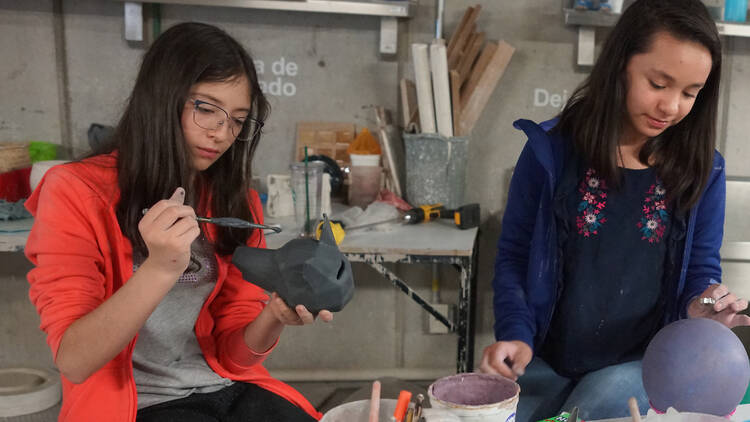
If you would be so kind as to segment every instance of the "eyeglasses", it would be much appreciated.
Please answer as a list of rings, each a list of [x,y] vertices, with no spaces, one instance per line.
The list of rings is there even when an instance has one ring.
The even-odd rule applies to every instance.
[[[193,119],[195,124],[204,129],[209,130],[216,130],[228,122],[229,127],[232,134],[238,141],[249,141],[253,139],[260,133],[264,122],[250,117],[236,118],[230,116],[225,110],[218,106],[198,99],[190,99],[194,106],[193,111]]]

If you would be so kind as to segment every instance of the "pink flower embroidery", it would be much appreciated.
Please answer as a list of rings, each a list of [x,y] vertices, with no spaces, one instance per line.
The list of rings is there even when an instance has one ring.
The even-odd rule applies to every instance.
[[[666,189],[662,186],[660,181],[657,178],[657,182],[648,189],[646,199],[645,197],[642,212],[643,214],[637,226],[642,234],[642,240],[648,240],[649,243],[659,243],[663,237],[665,232],[667,223],[669,220],[669,215],[666,209]]]
[[[606,184],[604,180],[597,177],[595,171],[591,168],[586,171],[584,179],[580,184],[578,190],[581,195],[581,200],[577,208],[579,214],[576,218],[576,225],[579,233],[585,237],[598,234],[599,227],[607,221],[605,215],[602,211],[606,206]]]

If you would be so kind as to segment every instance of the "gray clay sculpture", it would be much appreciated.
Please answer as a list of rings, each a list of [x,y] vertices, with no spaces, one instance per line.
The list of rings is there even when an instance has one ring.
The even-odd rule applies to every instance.
[[[242,246],[235,249],[232,262],[242,273],[244,279],[257,285],[267,291],[275,292],[292,308],[299,304],[303,305],[312,313],[316,315],[320,310],[339,311],[346,305],[353,296],[354,288],[352,272],[350,263],[337,247],[328,218],[326,216],[322,227],[320,240],[308,238],[293,239],[280,248],[275,250]]]

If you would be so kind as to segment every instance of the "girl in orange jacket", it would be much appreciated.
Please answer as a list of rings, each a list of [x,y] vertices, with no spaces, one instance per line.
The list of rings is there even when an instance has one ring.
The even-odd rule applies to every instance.
[[[110,141],[88,158],[51,169],[26,204],[36,218],[25,251],[35,268],[29,272],[30,298],[41,316],[41,325],[64,383],[60,421],[286,421],[310,421],[321,416],[299,392],[270,376],[260,363],[272,351],[285,325],[311,324],[315,317],[301,305],[291,310],[275,293],[269,298],[260,288],[243,280],[239,271],[231,263],[231,252],[239,245],[266,247],[261,230],[199,226],[195,215],[231,216],[262,224],[263,216],[257,194],[249,188],[251,163],[269,107],[259,85],[252,59],[239,43],[217,27],[197,23],[176,24],[157,39],[145,55],[127,107]],[[320,311],[321,320],[331,321],[332,313]]]

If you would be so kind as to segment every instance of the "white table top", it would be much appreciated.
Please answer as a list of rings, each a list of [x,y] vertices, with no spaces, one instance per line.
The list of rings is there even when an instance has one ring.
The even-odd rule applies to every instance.
[[[347,233],[339,249],[346,253],[370,253],[400,255],[418,255],[467,257],[472,255],[478,229],[459,230],[449,220],[439,220],[434,222],[412,225],[399,225],[381,226],[376,230],[354,230]],[[14,252],[23,250],[33,219],[0,221],[0,252]],[[267,235],[267,246],[273,249],[280,247],[297,235],[293,216],[276,219],[267,219],[266,224],[280,224],[283,230],[280,234]]]
[[[354,253],[392,255],[414,255],[467,257],[472,256],[478,228],[463,230],[458,229],[451,221],[446,219],[411,225],[393,224],[377,226],[377,230],[368,230],[364,229],[348,231],[338,249],[345,253]],[[298,232],[295,227],[293,216],[273,219],[268,217],[265,221],[266,225],[280,224],[282,228],[282,233],[267,235],[267,247],[273,249],[278,248],[295,237]]]

